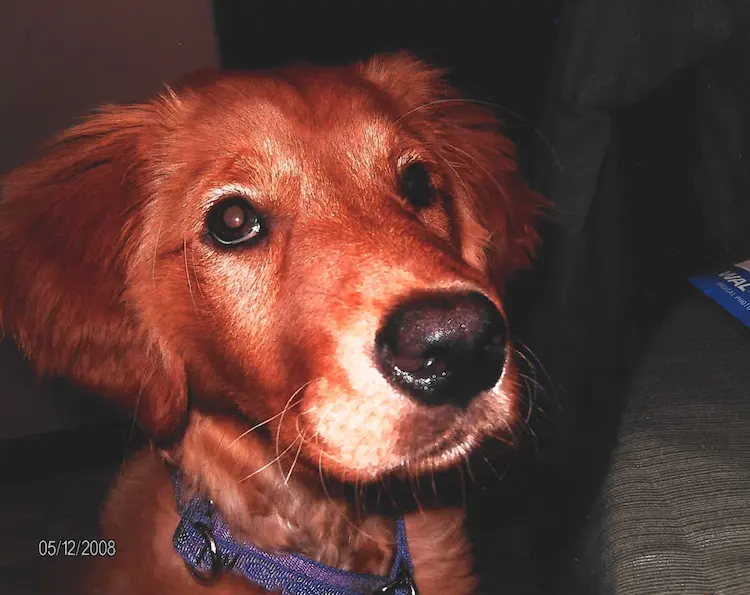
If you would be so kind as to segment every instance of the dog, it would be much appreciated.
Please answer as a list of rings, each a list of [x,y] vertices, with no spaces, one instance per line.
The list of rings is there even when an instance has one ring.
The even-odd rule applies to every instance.
[[[403,52],[343,67],[299,65],[261,72],[200,71],[143,104],[105,107],[51,142],[41,158],[5,176],[0,203],[0,323],[40,376],[61,378],[117,404],[147,431],[152,444],[126,464],[103,507],[101,526],[111,552],[97,557],[85,580],[87,592],[107,594],[367,593],[473,594],[479,589],[460,505],[404,507],[403,514],[363,504],[370,487],[419,481],[456,467],[485,440],[510,439],[519,423],[521,393],[502,297],[512,273],[529,265],[538,240],[533,225],[544,204],[519,174],[513,144],[498,131],[499,123],[480,103],[465,100],[446,82],[444,73]]]

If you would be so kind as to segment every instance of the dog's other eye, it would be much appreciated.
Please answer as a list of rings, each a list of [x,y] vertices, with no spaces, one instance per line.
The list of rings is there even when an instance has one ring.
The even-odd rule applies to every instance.
[[[259,215],[244,197],[236,196],[222,200],[211,208],[207,217],[207,230],[209,235],[220,244],[226,246],[236,246],[250,241],[259,237],[264,232],[262,220]]]
[[[436,192],[430,174],[424,164],[420,162],[414,162],[409,165],[401,172],[400,181],[400,190],[403,197],[416,209],[421,209],[431,205],[435,198]]]

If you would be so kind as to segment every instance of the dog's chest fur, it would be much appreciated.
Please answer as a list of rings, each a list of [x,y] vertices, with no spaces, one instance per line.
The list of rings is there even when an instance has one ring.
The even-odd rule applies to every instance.
[[[102,537],[116,541],[118,553],[111,558],[94,560],[85,587],[85,593],[115,595],[137,593],[167,595],[210,595],[262,594],[266,592],[238,576],[222,576],[208,587],[195,579],[173,548],[172,535],[180,519],[175,504],[173,487],[167,470],[160,456],[149,450],[139,454],[129,463],[114,485],[102,515]],[[414,566],[415,580],[422,595],[468,595],[476,592],[477,582],[473,572],[470,548],[464,532],[464,512],[455,508],[412,513],[406,517],[408,545]],[[357,552],[344,557],[356,558]]]

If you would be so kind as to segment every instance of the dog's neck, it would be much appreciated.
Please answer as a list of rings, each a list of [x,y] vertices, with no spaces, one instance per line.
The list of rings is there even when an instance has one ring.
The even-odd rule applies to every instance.
[[[376,574],[388,574],[395,552],[395,523],[387,516],[362,514],[339,488],[332,485],[325,488],[319,477],[312,477],[299,462],[291,474],[289,469],[295,456],[273,460],[278,456],[265,438],[251,433],[236,441],[243,428],[233,419],[193,413],[180,447],[164,454],[182,470],[186,489],[212,499],[237,538],[252,543],[263,550],[294,552],[327,565],[357,572]]]

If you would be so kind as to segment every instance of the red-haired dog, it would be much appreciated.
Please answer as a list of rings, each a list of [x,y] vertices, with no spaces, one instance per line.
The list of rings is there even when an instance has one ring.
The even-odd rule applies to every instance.
[[[460,99],[438,71],[402,53],[347,67],[298,66],[261,73],[201,72],[148,103],[107,107],[57,138],[42,158],[5,177],[0,204],[0,322],[40,375],[65,378],[88,391],[119,402],[153,438],[153,447],[135,457],[118,478],[103,511],[102,532],[115,543],[116,555],[103,559],[89,578],[92,591],[109,595],[215,593],[409,593],[457,595],[477,592],[461,508],[426,507],[395,516],[362,505],[353,493],[386,479],[413,478],[457,466],[483,439],[507,435],[518,423],[520,398],[502,299],[504,283],[515,270],[527,264],[537,238],[531,224],[542,202],[519,177],[512,144],[497,131],[497,122],[478,104]]]

